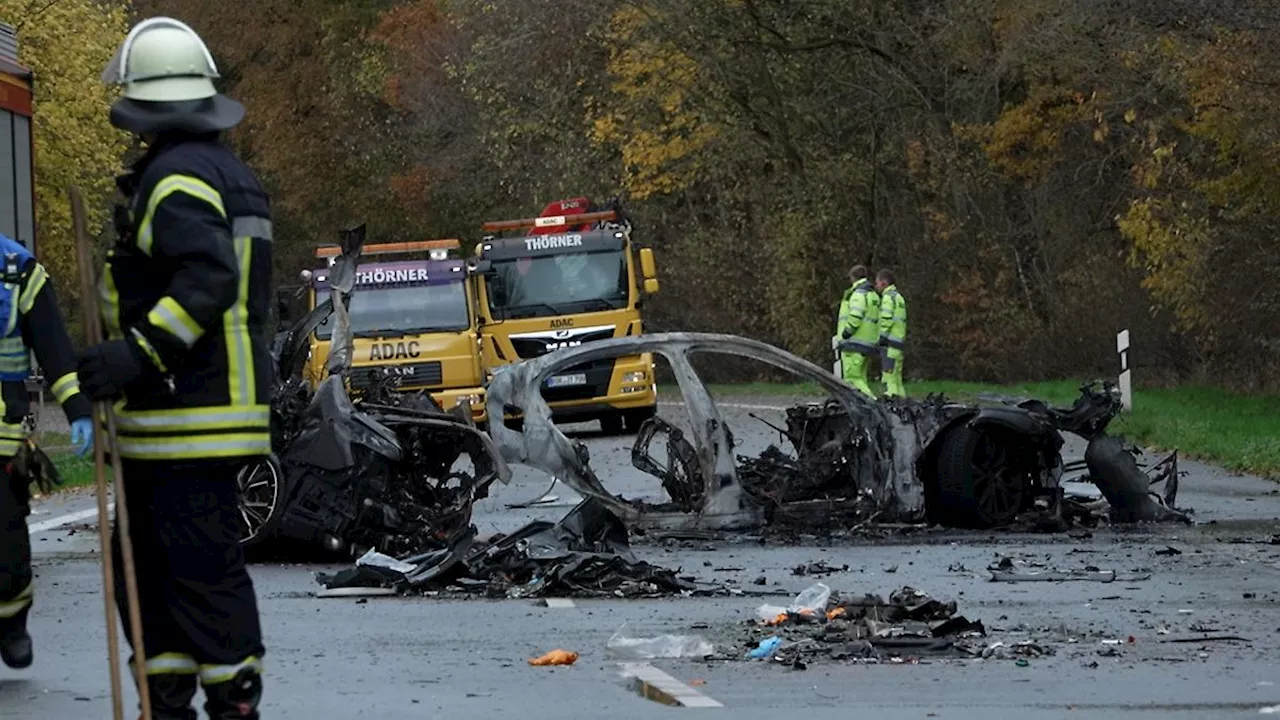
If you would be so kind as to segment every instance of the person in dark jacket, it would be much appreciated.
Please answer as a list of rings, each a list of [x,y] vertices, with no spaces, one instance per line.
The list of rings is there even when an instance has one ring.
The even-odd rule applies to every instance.
[[[48,380],[49,387],[71,424],[71,442],[82,456],[92,447],[91,402],[80,392],[74,347],[66,329],[48,273],[24,245],[0,233],[0,413],[0,601],[0,659],[11,668],[27,668],[33,661],[33,642],[27,630],[27,619],[33,603],[34,587],[30,539],[26,519],[29,515],[30,485],[35,479],[20,469],[32,463],[14,462],[15,457],[30,449],[23,447],[29,440],[24,422],[29,412],[29,395],[25,381],[31,373],[30,358],[32,349]]]
[[[221,133],[241,122],[244,107],[215,90],[216,66],[200,36],[180,21],[158,16],[141,22],[132,29],[104,74],[105,81],[124,85],[124,97],[111,107],[111,123],[144,139],[146,152],[117,183],[129,202],[117,215],[118,238],[102,274],[103,317],[108,340],[83,352],[79,372],[81,386],[95,399],[120,399],[117,424],[142,615],[144,648],[133,648],[133,662],[144,662],[154,717],[194,719],[192,703],[199,682],[210,719],[259,718],[263,647],[256,596],[240,544],[243,531],[237,474],[270,454],[269,395],[272,380],[268,346],[272,254],[270,202],[257,178],[221,140]],[[117,582],[117,605],[128,630],[123,580]]]

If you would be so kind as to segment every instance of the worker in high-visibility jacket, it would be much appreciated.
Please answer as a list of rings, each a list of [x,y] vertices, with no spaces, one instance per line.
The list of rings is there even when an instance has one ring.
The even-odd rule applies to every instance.
[[[25,383],[31,372],[30,359],[32,349],[71,425],[71,440],[81,454],[87,453],[92,444],[91,403],[80,391],[76,370],[76,354],[59,309],[51,280],[45,269],[22,243],[0,234],[0,350],[0,543],[0,659],[11,668],[27,668],[33,661],[33,646],[26,622],[32,606],[34,590],[30,537],[26,521],[29,514],[30,486],[33,481],[42,484],[51,478],[32,477],[39,474],[30,462],[13,462],[19,454],[31,449],[22,447],[28,436],[23,424],[29,410],[29,394]]]
[[[842,378],[869,397],[876,398],[868,382],[868,370],[871,358],[878,355],[879,317],[879,297],[868,278],[867,268],[861,264],[850,269],[849,276],[852,284],[843,294],[837,325],[836,347],[840,352]]]
[[[243,532],[237,475],[270,455],[269,396],[273,380],[268,350],[272,258],[270,201],[258,179],[220,138],[243,119],[244,107],[215,90],[216,67],[203,41],[189,26],[169,18],[150,18],[134,26],[104,74],[105,82],[124,85],[123,97],[110,108],[111,124],[143,138],[148,150],[117,183],[129,202],[117,208],[117,239],[102,274],[103,318],[110,339],[82,353],[79,376],[82,389],[96,399],[120,399],[117,422],[142,618],[143,648],[134,647],[132,663],[143,663],[154,718],[195,720],[192,704],[199,683],[206,697],[205,709],[212,720],[257,719],[260,700],[263,645],[255,591],[240,544]],[[117,580],[117,608],[129,628],[123,581]]]
[[[907,313],[905,300],[896,287],[895,275],[888,269],[882,269],[877,273],[876,287],[881,299],[879,318],[879,339],[881,350],[882,381],[885,386],[885,395],[900,397],[906,395],[903,380],[903,364],[906,335]]]

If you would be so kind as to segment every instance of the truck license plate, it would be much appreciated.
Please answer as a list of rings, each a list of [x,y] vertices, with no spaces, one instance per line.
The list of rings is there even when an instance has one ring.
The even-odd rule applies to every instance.
[[[554,376],[547,380],[547,387],[559,387],[585,385],[587,381],[585,372],[584,373]]]

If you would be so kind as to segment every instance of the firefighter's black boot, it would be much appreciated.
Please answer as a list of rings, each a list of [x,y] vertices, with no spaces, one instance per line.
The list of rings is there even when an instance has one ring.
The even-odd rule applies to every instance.
[[[192,704],[198,688],[197,676],[193,674],[162,674],[148,676],[147,682],[153,720],[197,720],[198,715]]]
[[[203,686],[207,699],[205,708],[210,720],[259,720],[258,706],[262,695],[262,685],[261,676],[253,668],[247,668],[240,671],[232,681]]]
[[[0,619],[0,658],[8,667],[16,669],[25,669],[33,663],[33,647],[32,640],[26,629],[26,623],[29,607],[22,610],[15,616],[11,618]]]

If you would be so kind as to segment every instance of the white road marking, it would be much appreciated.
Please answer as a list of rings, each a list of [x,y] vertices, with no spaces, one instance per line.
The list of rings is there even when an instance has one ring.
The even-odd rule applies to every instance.
[[[704,708],[723,707],[723,704],[697,691],[648,663],[620,663],[623,675],[633,678],[639,687],[640,694],[647,699],[670,705],[679,705],[685,707],[700,707]]]
[[[98,512],[97,506],[93,508],[63,515],[30,525],[28,530],[32,534],[39,533],[55,529],[96,516]],[[114,508],[114,503],[108,503],[108,511],[111,512]]]
[[[783,411],[787,409],[787,406],[754,404],[733,403],[715,402],[716,406],[720,408],[757,410],[764,410]],[[660,401],[657,404],[661,406],[669,406],[676,407],[683,406],[684,402]]]
[[[543,603],[546,608],[574,608],[575,604],[572,599],[564,598],[546,598]]]

